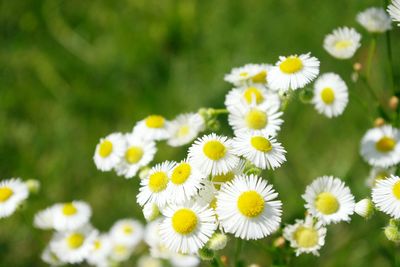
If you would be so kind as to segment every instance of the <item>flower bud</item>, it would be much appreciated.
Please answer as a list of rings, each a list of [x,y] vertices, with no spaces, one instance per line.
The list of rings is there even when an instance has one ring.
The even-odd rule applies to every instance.
[[[306,104],[311,103],[312,99],[313,99],[314,93],[312,89],[310,88],[305,88],[300,91],[299,96],[300,101]]]
[[[362,64],[358,62],[357,62],[353,64],[353,70],[357,72],[361,71],[362,67]]]
[[[30,179],[25,182],[25,183],[28,188],[29,192],[35,194],[39,192],[40,188],[40,182],[38,180],[34,179]]]
[[[354,211],[359,215],[364,218],[367,219],[371,218],[374,212],[374,207],[372,202],[369,198],[365,198],[356,203]]]
[[[393,96],[389,99],[389,103],[388,104],[390,109],[394,111],[397,110],[399,103],[399,98],[397,96]]]
[[[226,247],[227,241],[228,239],[226,235],[222,233],[215,233],[210,239],[207,244],[207,247],[212,250],[216,251],[217,250],[221,250]]]
[[[274,246],[279,248],[283,248],[285,244],[285,241],[284,237],[281,236],[281,237],[276,238],[273,243]]]
[[[150,221],[154,221],[155,219],[159,217],[160,213],[160,211],[158,207],[155,203],[147,203],[143,208],[143,214],[146,220],[150,222]]]
[[[143,167],[140,171],[139,173],[139,177],[140,179],[144,179],[148,176],[150,169],[150,168],[146,166],[147,167]]]
[[[385,124],[385,120],[383,118],[379,117],[380,118],[375,119],[374,124],[375,127],[380,127],[384,125]]]
[[[400,242],[400,233],[398,227],[398,223],[396,220],[392,219],[391,219],[388,226],[387,225],[384,229],[385,236],[386,236],[388,240],[398,243]]]
[[[203,260],[208,261],[212,260],[214,256],[215,255],[213,250],[210,249],[205,246],[206,247],[204,247],[200,249],[199,249],[198,253],[199,257]]]

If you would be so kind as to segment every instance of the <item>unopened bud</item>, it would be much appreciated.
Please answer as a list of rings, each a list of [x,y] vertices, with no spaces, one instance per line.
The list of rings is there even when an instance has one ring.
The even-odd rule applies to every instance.
[[[30,179],[25,182],[25,183],[28,188],[29,192],[35,194],[39,192],[40,188],[40,182],[38,180],[32,179]]]
[[[206,247],[202,247],[204,248],[199,249],[198,254],[201,259],[207,261],[209,261],[213,259],[215,254],[214,255],[214,251]]]
[[[364,218],[367,219],[371,218],[374,212],[374,206],[371,200],[367,198],[365,198],[356,203],[354,211],[359,215]]]
[[[228,239],[226,235],[222,233],[215,233],[210,239],[207,244],[207,247],[212,250],[221,250],[226,247],[227,241]]]
[[[380,118],[375,119],[374,124],[375,127],[380,127],[384,125],[385,124],[385,120],[383,118],[379,117]]]
[[[400,242],[400,234],[397,221],[393,219],[391,219],[388,226],[387,225],[384,229],[385,236],[386,236],[388,240],[398,243]]]
[[[353,64],[353,70],[357,72],[361,71],[362,67],[362,64],[358,62],[357,62]]]
[[[139,173],[139,177],[140,179],[144,179],[148,176],[150,169],[150,168],[146,166],[147,167],[142,168]]]
[[[155,203],[147,203],[143,208],[143,214],[146,220],[150,222],[150,221],[154,221],[155,219],[159,217],[160,213],[160,211],[158,207]]]
[[[396,96],[392,96],[389,100],[389,108],[394,111],[397,110],[399,103],[399,98]]]
[[[310,88],[305,88],[300,91],[299,96],[300,101],[306,104],[310,103],[312,101],[314,94],[313,90]]]
[[[276,238],[273,243],[274,246],[279,248],[283,248],[285,245],[285,240],[282,236],[277,238]]]
[[[229,261],[228,263],[228,257],[224,255],[223,255],[219,258],[221,258],[221,262],[226,266],[228,266]]]

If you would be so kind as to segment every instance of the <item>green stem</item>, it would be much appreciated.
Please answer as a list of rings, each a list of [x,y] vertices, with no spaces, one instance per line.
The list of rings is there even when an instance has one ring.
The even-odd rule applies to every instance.
[[[241,266],[240,263],[240,255],[242,248],[243,244],[242,239],[238,238],[236,242],[236,245],[234,259],[235,265],[233,266],[237,267]]]
[[[392,49],[391,42],[391,38],[390,31],[386,31],[386,47],[388,62],[389,76],[391,77],[390,79],[391,83],[390,86],[394,94],[396,93],[395,86],[395,80],[393,64]]]
[[[374,35],[371,40],[369,49],[367,62],[366,73],[367,80],[369,81],[371,77],[370,78],[371,68],[372,62],[374,54],[375,54],[376,46],[376,36]]]
[[[219,256],[217,255],[213,258],[212,265],[212,266],[219,267],[223,267],[225,266],[222,262]]]
[[[227,109],[213,109],[212,114],[214,115],[227,114],[229,113]]]

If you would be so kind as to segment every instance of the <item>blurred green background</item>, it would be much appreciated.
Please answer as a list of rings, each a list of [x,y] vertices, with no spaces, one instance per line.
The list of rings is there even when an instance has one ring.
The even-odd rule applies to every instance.
[[[355,58],[364,63],[370,37],[355,23],[356,12],[372,5],[382,5],[381,1],[337,0],[333,1],[295,0],[265,1],[261,0],[179,1],[125,0],[116,1],[40,0],[11,1],[2,0],[0,7],[0,179],[12,177],[33,178],[41,180],[42,188],[39,194],[31,197],[23,210],[6,219],[0,220],[0,266],[44,266],[39,255],[52,234],[32,228],[32,219],[35,212],[55,202],[83,199],[93,206],[93,225],[106,232],[115,220],[125,217],[143,218],[135,198],[138,186],[138,179],[127,180],[114,174],[97,171],[92,160],[95,146],[100,137],[114,131],[130,131],[136,122],[151,113],[160,113],[171,119],[179,113],[197,110],[201,107],[222,107],[224,98],[230,87],[222,78],[233,67],[249,63],[275,63],[279,55],[310,52],[321,60],[321,72],[337,71],[348,83],[350,90],[359,95],[370,105],[363,88],[350,81],[351,62],[334,60],[321,48],[324,35],[339,26],[353,26],[363,33],[363,46]],[[302,195],[305,188],[315,177],[326,174],[339,176],[349,184],[358,200],[370,193],[364,182],[370,168],[358,157],[359,141],[366,129],[370,127],[373,116],[369,116],[352,97],[344,115],[335,119],[328,119],[318,114],[312,106],[293,101],[284,115],[285,122],[279,138],[288,151],[286,164],[274,174],[274,183],[284,204],[283,222],[290,223],[304,214]],[[327,238],[320,257],[302,256],[293,260],[293,266],[391,266],[393,262],[392,252],[399,250],[386,240],[381,230],[388,218],[381,214],[366,223],[355,215],[351,223],[329,226]],[[382,76],[386,69],[384,38],[378,37],[379,51],[374,59],[373,71],[376,87],[383,95],[389,79]],[[271,256],[250,243],[244,247],[243,257],[247,263],[259,263],[263,266],[269,266]],[[155,162],[183,158],[187,147],[174,150],[161,143]],[[400,40],[399,28],[395,26],[392,36],[396,69],[399,70],[398,44]],[[123,266],[135,266],[133,258]],[[270,243],[274,238],[268,238],[263,242]]]

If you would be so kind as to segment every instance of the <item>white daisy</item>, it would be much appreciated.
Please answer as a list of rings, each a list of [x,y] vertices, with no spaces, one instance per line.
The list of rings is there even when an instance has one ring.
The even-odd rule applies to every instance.
[[[54,207],[50,207],[36,213],[34,217],[34,226],[37,228],[45,230],[52,229],[54,228]]]
[[[320,76],[316,81],[314,85],[314,95],[312,101],[317,111],[322,114],[330,118],[335,117],[342,114],[347,105],[348,101],[348,89],[346,83],[342,80],[340,76],[334,73],[325,73]]]
[[[113,261],[118,262],[122,262],[128,260],[131,256],[134,250],[134,247],[123,244],[116,242],[112,242],[112,247],[110,255],[110,259]]]
[[[273,188],[267,181],[254,175],[245,176],[244,174],[236,177],[233,181],[223,184],[217,196],[216,212],[220,223],[225,232],[234,234],[237,237],[248,240],[253,239],[260,239],[265,237],[276,231],[280,227],[282,209],[281,211],[282,202],[276,199],[278,195]]]
[[[355,204],[354,197],[351,193],[350,189],[338,178],[331,176],[323,176],[315,179],[311,184],[307,186],[305,194],[301,197],[306,201],[305,208],[309,211],[311,215],[317,218],[325,225],[342,221],[350,221],[350,217],[354,212],[354,208]]]
[[[327,230],[320,221],[315,222],[311,216],[307,216],[305,220],[296,220],[295,224],[286,226],[283,231],[284,238],[290,242],[290,246],[296,250],[296,257],[303,253],[311,253],[317,256],[320,254],[318,252],[325,242],[325,238]]]
[[[187,201],[191,198],[196,195],[198,191],[202,186],[201,182],[206,176],[201,172],[194,166],[186,160],[184,160],[176,165],[173,169],[171,173],[170,182],[168,185],[167,190],[170,197],[169,202],[177,204],[181,204]]]
[[[263,105],[259,106],[249,105],[239,105],[238,103],[234,110],[230,111],[228,118],[228,122],[233,129],[236,135],[242,132],[246,131],[255,132],[259,131],[263,131],[273,136],[280,130],[280,125],[284,122],[280,117],[284,114],[281,112],[279,112],[279,106],[273,105]]]
[[[21,179],[17,178],[10,178],[12,179],[4,180],[0,181],[0,219],[3,218],[8,217],[13,214],[22,202],[27,199],[29,195],[29,191],[27,186]]]
[[[256,106],[265,104],[271,106],[276,106],[280,107],[280,99],[278,95],[274,92],[268,91],[264,86],[260,85],[253,85],[249,86],[244,86],[237,88],[233,88],[226,96],[225,101],[225,105],[228,111],[234,111],[237,105],[251,105]]]
[[[157,115],[151,115],[149,116],[143,120],[139,121],[135,126],[133,130],[134,133],[147,140],[156,140],[156,141],[168,139],[170,135],[167,129],[169,123],[163,116]]]
[[[150,247],[150,253],[152,257],[164,259],[169,259],[173,253],[161,242],[160,229],[160,225],[162,221],[162,219],[161,218],[147,224],[145,229],[144,240],[146,244]]]
[[[233,139],[233,151],[237,156],[242,156],[252,163],[257,167],[263,169],[274,169],[281,166],[286,160],[285,154],[286,152],[284,148],[277,142],[275,138],[270,137],[262,132],[256,132],[252,133],[248,132],[243,132]]]
[[[211,178],[212,184],[214,185],[215,189],[219,190],[222,184],[231,181],[235,178],[235,176],[243,174],[244,171],[246,166],[246,160],[242,159],[240,159],[240,160],[236,167],[230,171],[226,173],[218,175],[213,175]],[[213,190],[206,188],[209,186],[204,184],[204,188],[201,189],[199,193],[200,197],[202,194],[202,190],[203,192],[205,190],[209,192],[204,192],[208,194],[213,192]],[[210,201],[212,200],[211,198]]]
[[[93,242],[97,235],[97,231],[93,229],[93,227],[87,225],[83,227],[72,231],[58,232],[54,235],[54,238],[50,242],[50,248],[61,261],[67,263],[73,264],[83,262],[89,254],[93,246]]]
[[[223,183],[224,182],[217,182],[215,183],[208,180],[204,180],[202,183],[202,187],[201,187],[195,200],[198,204],[204,206],[208,206],[213,209],[215,210],[216,206],[216,195],[218,191],[218,190]],[[229,180],[234,179],[230,177],[232,172],[232,174],[235,173],[231,171],[229,172],[228,172],[226,177],[223,175],[217,176],[213,176],[218,178],[221,177],[221,180],[225,178]]]
[[[99,234],[93,241],[92,247],[87,257],[87,262],[92,265],[101,266],[108,266],[108,258],[111,252],[112,248],[112,244],[110,238],[107,234]]]
[[[93,158],[96,166],[99,170],[104,171],[109,171],[114,168],[124,154],[126,145],[124,137],[121,133],[113,133],[100,140],[99,144],[97,144]]]
[[[141,241],[143,237],[144,229],[142,225],[139,221],[132,219],[124,219],[116,221],[110,230],[110,236],[111,240],[115,243],[122,244],[132,247],[134,247]]]
[[[214,133],[211,134],[202,136],[195,141],[189,149],[188,158],[188,162],[206,175],[210,174],[214,175],[226,173],[236,167],[240,159],[232,153],[232,140],[225,136],[219,136]]]
[[[90,218],[92,214],[91,207],[86,203],[82,201],[71,201],[73,202],[66,203],[56,204],[52,207],[53,211],[53,217],[54,229],[58,231],[74,230],[83,226],[88,223]]]
[[[360,152],[365,161],[367,161],[371,166],[386,168],[398,164],[400,161],[400,131],[396,128],[389,125],[386,125],[368,130],[361,140],[361,148]]]
[[[391,2],[393,3],[388,6],[387,10],[391,17],[394,22],[399,22],[398,26],[399,25],[400,27],[400,0],[394,0]]]
[[[160,208],[156,205],[158,204],[147,202],[143,207],[143,214],[146,221],[152,221],[159,217],[160,213]]]
[[[170,134],[170,136],[167,142],[170,146],[176,147],[185,145],[191,142],[197,137],[200,132],[204,131],[205,127],[205,122],[202,116],[196,113],[189,113],[185,114],[180,115],[172,121],[170,123],[167,128]]]
[[[271,69],[271,65],[265,64],[247,64],[244,66],[232,69],[230,73],[225,75],[224,80],[236,86],[241,86],[245,84],[267,84],[267,79],[268,73]]]
[[[173,267],[195,267],[199,265],[200,264],[200,260],[199,257],[192,255],[187,255],[178,253],[174,253],[170,258],[170,261]]]
[[[355,29],[346,27],[335,29],[332,33],[327,35],[324,40],[324,49],[331,55],[336,58],[341,59],[348,59],[352,57],[360,46],[361,36]]]
[[[387,31],[391,29],[391,19],[390,17],[383,8],[371,7],[359,13],[358,13],[356,18],[358,23],[363,26],[366,30],[372,33],[382,33]]]
[[[377,209],[387,214],[396,219],[400,219],[400,177],[392,175],[388,178],[383,180],[378,180],[376,186],[372,190],[372,200],[375,205]]]
[[[115,167],[117,174],[126,178],[131,178],[135,176],[140,168],[145,166],[152,161],[156,152],[156,147],[155,142],[149,140],[145,140],[137,135],[133,134],[125,134],[126,145],[124,151],[124,155],[119,162]]]
[[[286,91],[290,89],[295,90],[303,87],[312,81],[318,76],[320,63],[318,59],[310,55],[310,53],[306,53],[308,54],[293,55],[286,57],[281,56],[275,66],[271,70],[269,74],[269,85],[271,89],[276,90],[281,90]]]
[[[60,261],[60,259],[50,250],[49,246],[46,246],[46,247],[42,253],[41,255],[41,259],[46,263],[53,267],[54,266],[59,266],[64,265],[64,263]]]
[[[196,203],[188,203],[180,205],[171,204],[162,211],[165,217],[166,217],[161,224],[159,230],[162,242],[168,248],[173,252],[188,253],[192,254],[196,253],[198,249],[202,248],[212,235],[217,227],[215,215],[213,210],[205,206],[201,206]]]
[[[141,180],[141,186],[137,195],[137,203],[142,206],[149,202],[157,204],[159,208],[160,207],[164,206],[170,196],[169,195],[167,189],[169,183],[171,173],[176,163],[174,162],[165,161],[164,163],[158,164],[151,168],[146,178]]]
[[[370,187],[374,187],[376,185],[377,181],[385,179],[389,177],[393,174],[395,174],[396,169],[395,167],[387,168],[376,167],[372,167],[369,174],[368,178],[366,180],[366,185]]]

